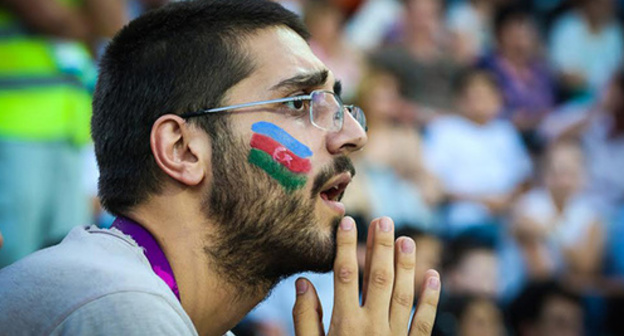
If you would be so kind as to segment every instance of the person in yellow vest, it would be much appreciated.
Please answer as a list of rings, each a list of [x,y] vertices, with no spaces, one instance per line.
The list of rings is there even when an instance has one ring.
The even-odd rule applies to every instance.
[[[89,224],[89,199],[83,192],[81,148],[90,141],[89,122],[91,114],[91,95],[97,76],[91,50],[101,38],[112,37],[125,21],[124,0],[2,0],[0,4],[0,229],[6,238],[6,244],[0,252],[0,268],[36,250],[59,240],[74,226]]]

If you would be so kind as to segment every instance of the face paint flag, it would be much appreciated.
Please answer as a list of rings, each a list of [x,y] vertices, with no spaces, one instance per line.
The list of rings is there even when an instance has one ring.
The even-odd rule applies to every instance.
[[[278,181],[289,193],[304,186],[307,178],[304,174],[310,171],[311,167],[310,160],[305,158],[312,156],[311,150],[278,126],[268,122],[258,122],[252,125],[253,133],[251,143],[252,148],[248,157],[248,161],[264,170],[272,177]]]

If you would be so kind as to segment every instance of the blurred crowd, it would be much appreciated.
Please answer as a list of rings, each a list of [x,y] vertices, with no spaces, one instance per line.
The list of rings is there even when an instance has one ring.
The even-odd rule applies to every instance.
[[[435,335],[624,335],[624,324],[618,316],[624,309],[624,71],[622,67],[624,0],[281,0],[285,7],[299,13],[311,31],[310,47],[342,82],[344,101],[361,105],[369,121],[369,145],[353,158],[358,172],[343,201],[358,224],[363,262],[365,251],[367,223],[378,216],[393,217],[399,235],[409,235],[417,241],[417,289],[427,268],[440,269],[444,289],[435,329]],[[94,222],[107,227],[112,219],[99,208],[96,195],[97,170],[87,137],[89,107],[82,104],[93,88],[98,53],[115,31],[132,17],[168,2],[164,0],[39,0],[40,8],[28,7],[15,0],[0,0],[0,231],[4,236],[4,247],[0,252],[0,267],[62,238],[71,226]],[[239,327],[236,335],[293,335],[290,311],[295,300],[294,279],[287,279]],[[331,314],[333,276],[310,274],[325,309],[326,328]],[[26,232],[15,229],[25,222],[42,224]],[[38,54],[43,47],[56,50],[48,61]]]

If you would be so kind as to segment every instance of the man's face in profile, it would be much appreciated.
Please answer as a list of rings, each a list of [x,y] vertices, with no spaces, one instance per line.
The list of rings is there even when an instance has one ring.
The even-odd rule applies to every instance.
[[[248,282],[252,278],[260,284],[268,280],[274,282],[287,275],[308,270],[323,272],[331,270],[335,253],[335,231],[340,220],[344,215],[344,207],[338,202],[353,173],[353,167],[345,155],[361,147],[366,140],[365,132],[347,112],[342,131],[331,132],[315,127],[310,120],[309,113],[285,113],[284,105],[279,103],[233,111],[228,120],[228,124],[213,141],[212,168],[213,178],[203,206],[208,217],[218,224],[218,245],[206,247],[206,252],[221,263],[228,273],[239,274],[242,279],[232,279]],[[313,54],[304,40],[294,32],[284,27],[276,27],[261,30],[246,38],[243,48],[255,66],[251,75],[230,89],[226,95],[225,104],[230,105],[303,95],[319,89],[332,91],[335,83],[333,76]],[[266,161],[257,162],[254,155],[264,155],[257,150],[270,148],[280,150],[266,157]],[[282,86],[278,84],[297,77],[297,84]],[[290,163],[299,162],[299,169],[291,169]],[[294,185],[289,177],[299,182]],[[284,172],[284,166],[292,170]],[[284,148],[293,151],[284,153]]]

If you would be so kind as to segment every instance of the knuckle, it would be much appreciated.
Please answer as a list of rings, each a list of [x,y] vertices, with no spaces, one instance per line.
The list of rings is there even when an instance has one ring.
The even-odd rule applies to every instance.
[[[345,266],[340,266],[335,273],[337,278],[341,283],[345,284],[353,282],[357,277],[357,273],[353,268]]]
[[[379,238],[375,243],[379,246],[386,249],[394,250],[394,242],[393,240],[383,239]]]
[[[400,258],[398,264],[398,266],[402,269],[410,271],[414,269],[415,269],[416,261],[415,263],[415,258],[411,258],[407,256],[403,257],[405,258]]]
[[[433,329],[433,323],[429,321],[417,321],[415,326],[417,330],[420,335],[430,335]]]
[[[423,302],[426,305],[430,306],[434,309],[436,309],[437,306],[439,301],[439,296],[434,294],[435,293],[431,293],[428,295],[424,295]]]
[[[379,288],[386,288],[392,283],[393,277],[391,273],[386,270],[382,269],[377,270],[373,271],[370,277],[370,283]]]
[[[393,298],[393,300],[397,305],[408,308],[411,308],[413,304],[413,300],[412,296],[408,293],[394,293]]]
[[[355,245],[356,245],[357,239],[353,237],[350,235],[338,235],[338,237],[336,240],[336,245],[339,247],[351,247]]]
[[[307,305],[303,302],[299,301],[297,301],[292,311],[292,315],[294,320],[301,320],[305,318],[310,312],[313,308],[309,305]]]

